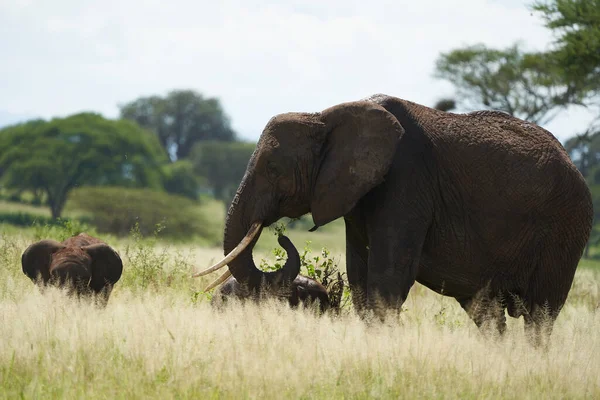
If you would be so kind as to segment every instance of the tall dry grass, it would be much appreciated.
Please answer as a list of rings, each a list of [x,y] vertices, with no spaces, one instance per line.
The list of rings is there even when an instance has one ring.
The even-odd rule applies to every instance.
[[[173,273],[156,277],[156,283],[142,287],[139,281],[127,276],[116,287],[106,310],[66,299],[58,289],[42,293],[20,272],[20,254],[31,238],[5,235],[0,237],[0,392],[2,398],[161,398],[254,398],[259,399],[310,398],[513,398],[517,399],[600,398],[600,274],[590,269],[579,270],[568,302],[556,323],[551,345],[547,353],[531,349],[524,338],[522,320],[509,319],[509,332],[502,341],[484,339],[454,300],[437,295],[416,284],[400,317],[384,324],[367,325],[350,311],[338,317],[316,315],[309,310],[294,310],[273,302],[261,305],[235,304],[221,311],[213,310],[205,297],[197,292],[212,276],[203,281],[188,279],[193,265],[203,266],[222,253],[217,249],[192,249],[184,256],[173,254],[174,249],[162,248],[168,259],[161,258],[161,253],[145,255],[146,263],[161,262]],[[125,275],[143,264],[137,253],[129,249],[130,259],[125,258]],[[117,245],[122,255],[128,250]]]

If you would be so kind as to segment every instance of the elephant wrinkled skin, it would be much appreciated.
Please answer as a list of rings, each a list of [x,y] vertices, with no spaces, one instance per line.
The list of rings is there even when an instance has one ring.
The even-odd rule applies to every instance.
[[[48,284],[68,288],[71,295],[95,297],[103,306],[107,303],[114,285],[120,279],[123,268],[122,262],[117,252],[101,240],[83,233],[65,240],[61,243],[48,239],[39,241],[30,245],[24,252],[21,259],[23,273],[36,283],[43,287]]]
[[[480,327],[486,320],[494,320],[500,333],[505,329],[504,309],[513,317],[524,316],[526,328],[535,342],[547,336],[568,295],[578,263],[590,234],[593,215],[591,196],[585,181],[558,140],[548,131],[534,124],[497,111],[481,111],[464,114],[444,112],[394,97],[380,94],[359,101],[343,103],[316,113],[291,112],[273,117],[264,129],[227,215],[224,238],[225,255],[247,239],[227,263],[234,278],[252,288],[259,288],[262,282],[279,282],[283,272],[266,273],[257,269],[252,258],[252,249],[262,229],[283,217],[295,218],[310,212],[316,228],[340,217],[344,218],[346,230],[347,271],[354,304],[360,312],[372,310],[382,317],[382,310],[399,310],[415,280],[442,295],[454,297]],[[251,226],[258,234],[246,235]]]

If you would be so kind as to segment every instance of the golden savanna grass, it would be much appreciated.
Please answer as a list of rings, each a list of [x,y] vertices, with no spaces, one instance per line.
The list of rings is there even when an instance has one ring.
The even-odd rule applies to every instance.
[[[234,304],[222,310],[212,309],[205,295],[197,292],[215,276],[193,280],[188,277],[194,266],[202,268],[221,255],[220,249],[176,248],[154,245],[168,259],[151,254],[144,257],[121,242],[112,241],[124,258],[125,270],[122,280],[117,285],[106,309],[96,309],[91,305],[66,299],[59,290],[49,290],[42,294],[20,271],[20,254],[32,239],[29,234],[2,234],[0,226],[0,392],[3,398],[121,398],[125,399],[172,398],[336,399],[341,398],[504,398],[529,399],[600,398],[600,270],[585,267],[579,270],[569,299],[556,324],[548,353],[531,349],[524,338],[522,320],[509,319],[508,335],[502,340],[491,340],[483,337],[454,300],[437,295],[419,285],[415,285],[400,317],[383,324],[367,325],[347,309],[339,316],[317,316],[310,310],[292,310],[283,305],[272,302],[260,305]],[[144,288],[132,275],[142,263],[161,262],[170,272],[156,277]]]

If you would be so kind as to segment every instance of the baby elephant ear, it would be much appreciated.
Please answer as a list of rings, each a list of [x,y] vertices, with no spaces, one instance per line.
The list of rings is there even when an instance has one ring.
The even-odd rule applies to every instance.
[[[298,297],[301,301],[305,301],[308,297],[309,294],[307,289],[305,286],[301,285],[297,285],[296,288]]]
[[[89,285],[91,289],[97,292],[101,291],[104,287],[108,285],[112,286],[119,280],[122,274],[123,266],[121,258],[113,248],[103,243],[82,247],[82,250],[86,251],[90,256],[92,260],[91,267],[92,273],[92,277]]]
[[[55,240],[45,239],[32,244],[23,252],[21,259],[23,273],[35,282],[40,276],[45,283],[50,279],[50,275],[49,270],[52,254],[66,246],[63,245]]]

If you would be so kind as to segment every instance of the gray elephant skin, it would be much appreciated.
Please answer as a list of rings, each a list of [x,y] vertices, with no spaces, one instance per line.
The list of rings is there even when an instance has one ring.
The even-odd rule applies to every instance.
[[[534,124],[497,111],[481,111],[459,114],[441,111],[388,95],[378,94],[362,100],[343,103],[315,113],[293,112],[273,116],[264,129],[227,214],[224,236],[224,253],[235,256],[226,263],[237,281],[257,290],[264,283],[273,284],[294,279],[294,271],[285,268],[275,272],[263,272],[256,268],[252,258],[252,249],[263,228],[285,217],[296,218],[311,212],[316,229],[340,217],[345,220],[347,272],[354,305],[360,313],[373,312],[380,316],[399,309],[416,281],[436,292],[456,299],[478,326],[489,320],[502,333],[506,328],[504,309],[513,317],[524,316],[526,330],[537,344],[541,337],[549,337],[555,320],[567,298],[577,266],[591,231],[593,215],[591,195],[584,179],[559,141],[548,131]]]
[[[106,305],[115,284],[120,279],[123,269],[123,265],[119,254],[112,248],[100,239],[82,233],[78,235],[68,238],[62,242],[49,239],[42,240],[32,244],[23,252],[21,260],[23,273],[35,283],[41,286],[52,285],[68,289],[70,295],[74,295],[97,299],[100,305]]]

